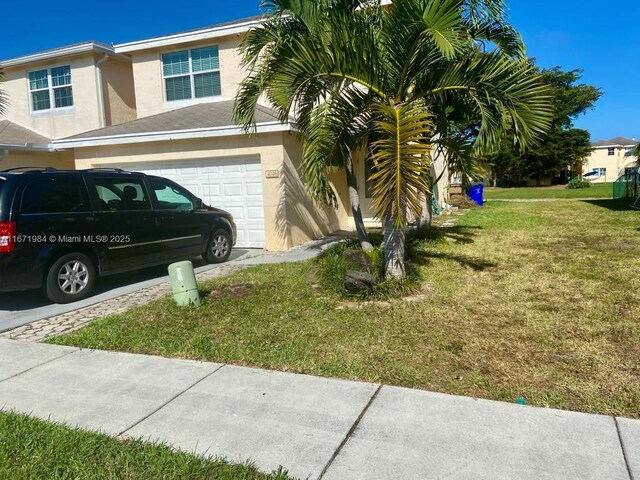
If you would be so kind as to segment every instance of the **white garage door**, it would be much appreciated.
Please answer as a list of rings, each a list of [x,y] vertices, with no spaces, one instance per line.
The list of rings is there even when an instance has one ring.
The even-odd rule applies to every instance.
[[[225,210],[233,215],[237,228],[237,247],[265,248],[265,233],[261,165],[259,159],[255,158],[244,159],[232,158],[216,160],[192,162],[169,162],[108,165],[112,167],[159,176],[173,180],[203,200],[205,204]]]

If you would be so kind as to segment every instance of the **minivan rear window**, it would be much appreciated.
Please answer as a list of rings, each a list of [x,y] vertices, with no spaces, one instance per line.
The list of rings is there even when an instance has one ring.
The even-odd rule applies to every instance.
[[[86,212],[91,210],[88,192],[83,180],[80,178],[47,178],[37,180],[28,184],[23,192],[20,213],[25,214],[64,213]]]

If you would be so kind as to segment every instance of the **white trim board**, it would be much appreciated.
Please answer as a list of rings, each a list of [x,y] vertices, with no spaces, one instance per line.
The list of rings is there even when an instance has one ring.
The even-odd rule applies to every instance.
[[[142,40],[114,45],[114,49],[116,53],[125,53],[178,44],[208,39],[213,39],[231,35],[245,33],[255,26],[260,25],[264,19],[255,19],[250,21],[215,27],[211,27],[193,31],[174,34]]]
[[[98,146],[127,144],[200,138],[207,138],[246,135],[245,130],[239,126],[226,126],[222,127],[216,127],[174,131],[154,132],[149,132],[85,138],[72,140],[73,139],[64,139],[52,141],[52,146],[58,148],[78,148]],[[278,122],[268,122],[256,124],[256,134],[292,131],[296,130],[292,124],[282,124]]]

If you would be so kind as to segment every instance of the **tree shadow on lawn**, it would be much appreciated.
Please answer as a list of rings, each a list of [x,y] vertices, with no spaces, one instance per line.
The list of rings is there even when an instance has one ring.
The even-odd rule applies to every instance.
[[[621,199],[612,199],[590,200],[583,200],[584,202],[613,211],[639,211],[632,207],[634,200],[629,198],[623,198]]]
[[[447,239],[452,240],[456,243],[461,244],[469,244],[474,243],[473,237],[477,236],[477,231],[482,229],[482,227],[476,226],[434,226],[425,233],[417,232],[416,237],[417,240],[424,240],[436,242]]]
[[[415,264],[425,266],[429,264],[432,259],[439,259],[453,261],[458,263],[462,266],[470,268],[475,271],[483,271],[489,268],[494,268],[498,266],[497,263],[465,255],[435,251],[431,248],[427,251],[421,251],[418,247],[419,243],[413,243],[425,240],[436,243],[443,240],[451,240],[455,243],[460,244],[470,244],[474,243],[474,238],[482,228],[478,226],[448,226],[446,227],[435,227],[428,230],[426,234],[419,235],[408,243],[408,248],[415,249],[411,256]]]

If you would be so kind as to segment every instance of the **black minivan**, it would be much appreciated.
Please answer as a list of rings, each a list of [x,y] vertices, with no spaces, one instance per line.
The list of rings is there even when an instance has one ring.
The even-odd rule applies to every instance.
[[[96,169],[72,171],[24,168],[0,172],[0,292],[42,288],[49,299],[58,303],[69,303],[89,296],[98,276],[110,275],[202,256],[212,264],[227,261],[236,240],[236,227],[232,215],[219,209],[204,205],[202,201],[174,182],[164,178],[114,169]]]

